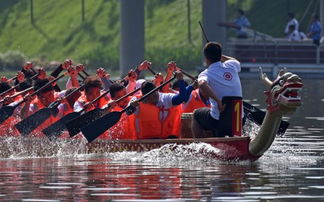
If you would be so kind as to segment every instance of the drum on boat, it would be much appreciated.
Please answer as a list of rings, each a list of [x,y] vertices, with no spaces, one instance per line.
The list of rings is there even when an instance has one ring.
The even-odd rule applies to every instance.
[[[181,131],[180,138],[193,138],[191,130],[191,124],[193,116],[193,113],[183,113],[181,116]]]
[[[191,130],[191,126],[193,117],[193,113],[182,113],[181,118],[181,131],[180,138],[193,138],[192,132]],[[208,131],[206,130],[198,137],[202,138],[213,137],[212,131]]]

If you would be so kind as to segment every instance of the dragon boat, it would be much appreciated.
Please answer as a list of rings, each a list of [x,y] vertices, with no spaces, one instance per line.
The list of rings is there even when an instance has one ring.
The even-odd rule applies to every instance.
[[[159,148],[167,144],[172,144],[176,147],[178,145],[186,145],[194,143],[206,143],[211,145],[215,150],[211,151],[202,149],[200,152],[209,157],[224,160],[244,160],[255,161],[267,151],[273,142],[277,134],[283,116],[287,116],[293,114],[297,108],[301,105],[301,100],[300,91],[303,85],[300,78],[296,74],[280,72],[274,82],[272,81],[261,72],[261,79],[265,85],[270,89],[265,92],[266,98],[267,109],[263,120],[260,124],[260,129],[255,137],[243,136],[238,136],[218,138],[191,138],[169,139],[156,139],[134,140],[106,140],[98,139],[87,145],[89,152],[97,153],[106,152],[136,151],[139,152],[148,151]],[[188,137],[190,132],[188,124],[183,124],[182,129],[182,137]]]
[[[211,146],[207,148],[201,147],[197,152],[208,157],[223,160],[245,160],[254,161],[261,157],[269,148],[272,144],[281,126],[283,116],[292,115],[301,104],[301,99],[300,92],[303,86],[300,78],[295,74],[289,72],[285,73],[281,72],[274,81],[270,81],[266,76],[262,74],[261,79],[265,85],[270,89],[265,92],[267,108],[266,112],[260,111],[255,111],[255,113],[263,112],[262,121],[259,121],[260,129],[254,137],[246,136],[239,136],[235,135],[231,137],[213,138],[192,138],[190,125],[192,114],[187,114],[186,118],[182,120],[181,138],[177,139],[156,139],[134,140],[115,140],[97,139],[90,143],[88,143],[82,149],[82,153],[95,153],[116,152],[129,151],[144,152],[159,148],[165,145],[171,145],[167,148],[174,149],[180,145],[189,145],[195,143],[205,143]],[[10,137],[11,145],[18,145],[16,149],[27,152],[35,150],[36,145],[54,145],[53,147],[41,146],[42,150],[49,148],[44,153],[54,154],[56,149],[59,150],[59,142],[67,142],[77,148],[80,143],[80,139],[70,138],[58,138],[57,141],[51,141],[46,138],[20,137]],[[0,147],[4,148],[8,146],[7,144],[8,140],[2,142]],[[254,113],[253,108],[247,113]],[[235,127],[234,121],[231,126]],[[248,117],[250,114],[244,114]],[[239,127],[241,131],[243,127]],[[13,149],[7,149],[11,151]]]

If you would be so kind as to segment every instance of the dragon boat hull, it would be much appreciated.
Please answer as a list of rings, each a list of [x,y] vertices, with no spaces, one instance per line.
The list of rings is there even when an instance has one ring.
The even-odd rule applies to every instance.
[[[203,157],[225,161],[238,160],[256,161],[260,156],[255,156],[250,154],[249,151],[250,137],[236,137],[214,138],[202,138],[196,139],[192,138],[174,139],[156,139],[134,140],[114,140],[98,139],[90,143],[84,143],[86,142],[78,137],[74,138],[60,138],[51,141],[47,138],[41,137],[1,136],[0,139],[0,157],[5,158],[16,154],[30,156],[55,156],[63,150],[67,149],[73,152],[84,153],[88,154],[93,153],[108,153],[129,151],[140,152],[145,152],[160,148],[168,144],[168,149],[175,150],[178,146],[199,143],[204,143],[209,144],[196,147],[186,147],[188,151]]]
[[[207,157],[222,160],[248,160],[253,161],[257,160],[261,156],[254,156],[249,153],[249,149],[250,137],[227,137],[225,138],[203,138],[195,139],[191,138],[179,139],[157,139],[135,140],[104,140],[100,139],[93,142],[87,144],[89,153],[93,153],[116,152],[131,151],[140,152],[144,152],[160,148],[165,145],[169,144],[173,144],[174,148],[178,145],[188,145],[194,143],[206,143],[212,146],[213,148],[212,150],[200,148],[199,153]]]

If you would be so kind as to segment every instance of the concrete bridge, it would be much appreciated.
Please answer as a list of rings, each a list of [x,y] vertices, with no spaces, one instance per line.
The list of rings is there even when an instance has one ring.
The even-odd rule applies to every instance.
[[[287,40],[276,39],[255,41],[250,39],[236,40],[227,40],[225,29],[215,29],[216,22],[222,22],[226,21],[227,0],[201,0],[202,4],[202,22],[209,41],[216,41],[224,44],[225,52],[230,54],[238,58],[243,63],[242,66],[245,67],[247,72],[256,72],[257,67],[262,64],[264,66],[269,66],[269,70],[275,75],[277,70],[280,66],[293,67],[300,67],[296,70],[303,70],[306,68],[316,71],[324,69],[324,59],[320,59],[324,52],[323,46],[316,48],[311,41],[307,41],[300,43],[287,42]],[[120,0],[121,18],[121,34],[120,57],[120,71],[122,75],[126,75],[130,68],[135,68],[144,58],[144,0]],[[324,0],[320,0],[320,20],[322,24],[322,34],[324,31]],[[205,42],[204,37],[202,39],[202,46]]]
[[[132,68],[136,67],[140,62],[144,60],[144,0],[120,0],[121,6],[120,5],[121,13],[121,34],[120,57],[120,72],[124,75]],[[202,23],[205,29],[207,35],[210,41],[217,41],[223,44],[226,42],[226,29],[215,29],[215,22],[220,22],[226,20],[226,0],[202,0]]]

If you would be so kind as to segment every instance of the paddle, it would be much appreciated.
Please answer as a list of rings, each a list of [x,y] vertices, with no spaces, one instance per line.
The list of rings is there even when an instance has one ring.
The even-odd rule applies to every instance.
[[[29,87],[31,88],[28,88],[15,94],[11,96],[9,96],[11,99],[12,97],[12,99],[24,94],[34,89],[32,88],[34,87]],[[0,101],[0,104],[4,102],[5,102],[6,97]]]
[[[87,79],[85,78],[89,76],[91,76],[84,70],[80,71],[83,72],[85,76],[84,76],[79,72],[78,74],[82,79],[83,80]]]
[[[85,74],[86,77],[91,76],[84,70],[81,71]]]
[[[47,120],[51,115],[55,115],[54,116],[58,113],[58,109],[57,108],[61,102],[57,100],[52,103],[47,107],[41,109],[24,119],[15,125],[16,129],[17,128],[21,135],[26,136]],[[80,90],[85,86],[81,84],[81,86],[74,90],[70,93],[62,98],[62,100],[67,98],[74,94],[76,92]]]
[[[155,73],[150,67],[147,67],[150,72],[154,75],[156,75],[156,71]]]
[[[203,27],[200,21],[198,21],[199,24],[203,33],[204,37],[205,38],[207,43],[210,42],[208,39]]]
[[[85,80],[85,77],[79,72],[78,75],[82,78],[80,79]]]
[[[89,142],[91,142],[101,135],[104,132],[117,123],[120,119],[122,114],[129,109],[133,106],[129,106],[127,107],[121,111],[119,111],[111,112],[80,129],[85,137],[88,141]],[[153,93],[162,88],[176,78],[175,74],[174,76],[159,86],[155,88],[140,98],[138,101],[139,102],[145,99]]]
[[[59,137],[62,132],[66,129],[66,124],[73,119],[77,118],[78,123],[80,124],[78,127],[78,131],[80,131],[80,128],[97,119],[103,116],[111,106],[112,105],[108,105],[107,107],[103,109],[97,108],[81,115],[78,119],[77,116],[80,114],[78,113],[73,112],[65,116],[47,128],[42,131],[47,137]],[[140,90],[140,87],[116,100],[116,104],[117,103]],[[71,132],[70,136],[72,137],[76,134],[72,134]]]
[[[15,76],[7,80],[7,82],[10,82],[17,79],[17,76]]]
[[[90,102],[86,104],[82,110],[78,112],[73,112],[67,115],[68,117],[63,120],[65,120],[64,125],[64,129],[65,127],[68,131],[71,137],[75,136],[76,134],[80,132],[80,128],[85,124],[87,124],[93,120],[90,120],[89,122],[87,115],[84,114],[86,114],[88,113],[81,114],[86,111],[86,106],[90,105],[96,102],[108,94],[111,91],[107,90],[109,91],[106,91],[98,97]],[[91,110],[95,112],[92,112],[93,114],[98,113],[99,110]],[[62,120],[64,118],[63,116]]]
[[[12,106],[5,106],[0,109],[0,123],[1,123],[11,116],[16,108],[26,101],[24,98],[23,100],[17,103],[16,105]],[[41,91],[50,85],[63,77],[68,74],[67,71],[66,73],[50,81],[43,86],[39,89],[30,95],[33,96],[34,96]]]
[[[245,117],[246,117],[250,120],[258,125],[262,125],[264,118],[266,113],[265,112],[250,104],[246,102],[243,102],[244,111]],[[289,126],[289,122],[282,120],[280,123],[279,130],[278,128],[277,134],[280,135],[284,135],[284,134]]]
[[[4,95],[17,88],[20,84],[18,82],[18,84],[5,91],[0,94],[0,97]],[[39,75],[40,74],[37,74],[33,76],[29,79],[33,79]]]
[[[81,128],[85,126],[96,119],[104,115],[104,114],[106,110],[98,108],[88,112],[81,115],[81,112],[83,112],[85,109],[80,112],[74,112],[74,115],[70,115],[72,118],[67,117],[67,118],[62,117],[65,119],[61,122],[65,121],[64,126],[65,124],[64,128],[66,127],[69,132],[70,136],[71,137],[72,137],[79,133]],[[122,81],[117,81],[121,83],[124,82],[127,77],[126,77],[121,80]],[[152,73],[154,72],[153,70],[149,68],[149,69]],[[108,90],[107,94],[109,92]],[[101,98],[100,96],[99,100]],[[96,101],[98,99],[97,97]],[[63,127],[62,125],[61,128]]]
[[[81,111],[77,112],[72,112],[72,114],[65,118],[63,117],[62,124],[64,120],[64,126],[60,126],[62,129],[62,127],[67,129],[70,135],[70,137],[72,137],[79,133],[81,128],[86,125],[90,123],[94,119],[88,119],[92,117],[97,117],[101,115],[100,109],[95,109],[86,113],[82,114],[86,109],[86,107],[84,107]],[[109,90],[103,93],[103,94],[92,101],[86,104],[87,105],[89,105],[97,101],[103,97],[110,92]],[[119,81],[121,82],[125,81],[126,77]]]
[[[245,117],[246,117],[251,121],[257,124],[258,125],[262,125],[266,112],[265,112],[250,104],[246,102],[243,102],[243,105]],[[277,133],[279,135],[283,135],[287,129],[289,125],[290,124],[286,121],[283,121],[282,119],[279,129]],[[183,74],[190,78],[190,79],[195,80],[196,78],[191,75],[187,73],[182,70],[180,70]]]

